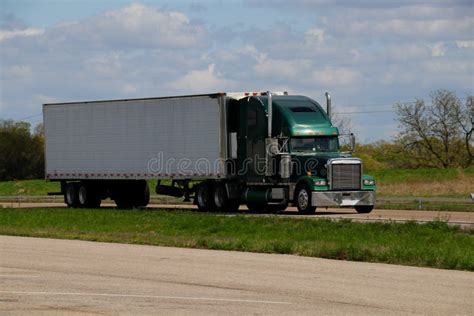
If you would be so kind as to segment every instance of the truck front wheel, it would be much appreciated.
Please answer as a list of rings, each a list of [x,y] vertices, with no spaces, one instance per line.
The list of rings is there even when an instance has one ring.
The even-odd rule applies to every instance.
[[[295,202],[297,207],[300,214],[314,214],[316,210],[316,206],[312,206],[312,202],[311,191],[309,187],[305,182],[297,187],[295,195]]]

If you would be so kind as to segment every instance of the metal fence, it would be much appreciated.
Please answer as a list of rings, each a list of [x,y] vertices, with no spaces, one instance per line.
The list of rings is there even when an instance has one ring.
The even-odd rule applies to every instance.
[[[378,207],[385,208],[389,208],[395,206],[406,207],[406,208],[423,210],[430,209],[434,207],[451,209],[453,210],[474,211],[474,201],[470,198],[429,197],[404,197],[378,197],[376,203]],[[60,195],[55,195],[51,196],[0,196],[0,203],[10,203],[14,206],[20,206],[26,203],[64,203],[64,197]],[[182,198],[152,195],[150,199],[150,203],[155,204],[189,204],[183,202]],[[103,203],[114,203],[111,200],[107,200]]]

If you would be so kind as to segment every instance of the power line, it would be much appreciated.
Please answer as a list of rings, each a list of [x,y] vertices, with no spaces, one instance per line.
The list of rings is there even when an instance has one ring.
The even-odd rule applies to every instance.
[[[20,118],[14,120],[19,121],[23,121],[31,119],[37,117],[42,116],[42,113],[37,113],[39,114],[36,114]]]
[[[336,104],[336,106],[347,107],[391,107],[395,105],[396,104],[413,104],[417,102],[418,101],[408,102],[404,102],[398,101],[391,104],[366,104],[348,105],[340,105]]]
[[[394,112],[394,110],[377,110],[373,111],[366,111],[348,112],[336,112],[333,114],[364,114],[379,113],[383,113]]]
[[[37,113],[39,114],[35,114],[28,116],[23,117],[19,119],[16,120],[18,121],[22,121],[34,118],[35,117],[37,117],[43,115],[43,113]]]

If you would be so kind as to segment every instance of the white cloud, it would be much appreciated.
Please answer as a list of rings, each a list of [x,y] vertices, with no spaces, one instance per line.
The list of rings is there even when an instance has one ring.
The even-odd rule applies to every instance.
[[[50,103],[55,103],[60,101],[56,98],[51,96],[40,94],[36,94],[35,96],[34,94],[35,101],[36,101],[41,104]]]
[[[443,38],[460,34],[468,34],[472,31],[474,19],[470,17],[447,19],[441,18],[429,20],[420,19],[416,20],[410,20],[402,18],[386,19],[381,18],[377,20],[365,20],[343,19],[338,19],[333,26],[334,30],[339,34],[349,35],[370,36],[400,36],[408,38],[414,38],[422,36],[424,38]]]
[[[73,47],[78,50],[104,49],[108,48],[112,49],[129,50],[144,48],[163,49],[173,49],[197,47],[204,47],[208,45],[206,29],[202,26],[192,22],[182,13],[174,11],[166,11],[136,3],[117,10],[109,11],[97,16],[83,20],[72,22],[65,22],[43,31],[45,37],[44,41],[58,49],[66,47]]]
[[[289,80],[294,79],[303,74],[307,69],[311,69],[311,62],[307,60],[297,59],[289,59],[285,60],[279,59],[264,58],[254,65],[254,69],[257,75],[268,77],[277,77]]]
[[[432,56],[435,57],[439,57],[444,56],[446,52],[446,48],[444,43],[443,42],[439,42],[435,44],[434,45],[432,48]]]
[[[335,86],[352,85],[356,85],[361,76],[356,70],[348,68],[343,68],[325,67],[322,69],[316,70],[311,73],[310,82],[324,86]]]
[[[262,6],[272,6],[272,11],[255,7],[248,19],[236,21],[210,22],[204,18],[210,11],[186,13],[140,4],[133,4],[84,19],[69,21],[45,29],[27,28],[23,25],[10,26],[9,30],[0,31],[1,50],[0,67],[1,86],[0,103],[2,114],[14,117],[26,116],[44,102],[142,97],[181,94],[268,89],[281,90],[304,94],[324,102],[324,91],[332,91],[334,104],[390,104],[394,100],[409,100],[427,95],[430,90],[443,87],[462,93],[472,90],[472,78],[473,68],[471,51],[474,46],[472,34],[473,20],[472,8],[420,1],[384,2],[369,0],[355,3],[323,0],[319,1],[296,0],[275,5],[271,2],[261,1]],[[266,14],[264,20],[254,21],[252,17],[259,9]],[[366,117],[359,115],[361,123]]]
[[[457,47],[460,48],[474,48],[474,40],[460,40],[455,42]]]
[[[83,63],[86,70],[93,73],[98,76],[112,77],[119,75],[122,70],[122,65],[120,56],[116,51],[111,53],[103,54],[94,56],[86,59]]]
[[[5,79],[7,79],[22,78],[27,79],[31,77],[33,73],[31,67],[30,67],[26,65],[14,65],[7,67],[2,75]]]
[[[44,34],[45,30],[40,28],[27,28],[25,29],[4,30],[0,30],[0,42],[3,41],[19,37],[29,37],[36,36]]]
[[[307,30],[305,36],[305,40],[310,43],[315,42],[318,44],[322,44],[327,36],[325,30],[320,28],[318,28],[314,27],[316,28],[311,28]]]
[[[178,79],[171,84],[171,87],[179,91],[188,91],[196,93],[225,91],[233,85],[233,83],[231,80],[223,78],[215,69],[215,64],[209,64],[207,69],[201,70],[192,70],[187,73],[182,77]]]

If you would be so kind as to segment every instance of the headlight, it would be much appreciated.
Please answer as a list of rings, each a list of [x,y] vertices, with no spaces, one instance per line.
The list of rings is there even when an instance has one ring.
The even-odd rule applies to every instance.
[[[371,179],[364,179],[363,182],[364,185],[371,186],[375,185],[375,180]]]
[[[314,180],[314,185],[319,186],[325,186],[327,184],[326,180],[322,179],[317,179],[319,180]]]

